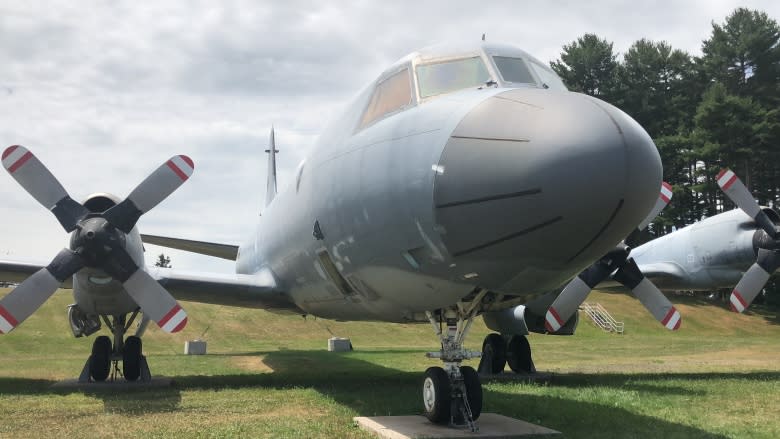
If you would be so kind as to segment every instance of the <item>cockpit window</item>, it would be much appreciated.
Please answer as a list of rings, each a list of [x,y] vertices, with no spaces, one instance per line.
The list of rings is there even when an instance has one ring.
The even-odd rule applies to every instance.
[[[529,84],[537,84],[524,60],[520,58],[507,57],[501,56],[493,56],[493,59],[504,81],[512,83]]]
[[[539,63],[534,60],[530,60],[530,65],[542,82],[543,87],[555,90],[567,91],[566,87],[562,81],[552,69]]]
[[[420,92],[420,97],[425,98],[467,88],[477,87],[486,83],[491,77],[480,56],[470,58],[427,64],[417,66],[416,71]]]
[[[398,111],[408,106],[412,103],[412,94],[411,90],[409,69],[405,68],[389,77],[378,83],[364,114],[360,124],[361,129],[382,117],[393,112]]]

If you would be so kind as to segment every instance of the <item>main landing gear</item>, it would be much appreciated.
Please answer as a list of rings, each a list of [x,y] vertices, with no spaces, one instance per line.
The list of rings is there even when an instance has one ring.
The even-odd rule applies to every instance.
[[[502,372],[507,364],[513,372],[524,375],[536,373],[536,369],[532,360],[530,344],[524,335],[517,335],[507,336],[494,333],[487,335],[483,343],[481,361],[478,369],[481,374],[498,374]]]
[[[479,418],[482,408],[482,388],[478,374],[471,366],[461,366],[463,360],[480,357],[480,353],[464,350],[463,342],[478,311],[486,290],[474,297],[467,307],[460,304],[456,307],[440,310],[436,313],[425,312],[441,342],[441,351],[426,354],[430,358],[440,358],[444,363],[444,367],[432,367],[427,369],[423,383],[423,402],[425,415],[431,422],[453,426],[467,425],[473,433],[478,430],[475,421]]]
[[[141,337],[149,322],[147,318],[142,319],[135,334],[126,338],[124,336],[137,316],[139,311],[135,311],[128,320],[125,315],[107,316],[101,316],[107,327],[111,330],[114,339],[113,344],[110,338],[104,335],[97,337],[93,343],[92,352],[85,365],[79,377],[79,382],[102,382],[108,379],[115,380],[120,373],[127,381],[151,381],[151,376],[146,358],[142,353],[142,344]],[[122,370],[119,369],[119,361],[122,361]]]

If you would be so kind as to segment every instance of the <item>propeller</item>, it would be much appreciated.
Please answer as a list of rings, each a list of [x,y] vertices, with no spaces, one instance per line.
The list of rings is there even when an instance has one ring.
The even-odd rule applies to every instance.
[[[565,286],[546,313],[545,326],[549,332],[556,332],[567,322],[585,300],[592,289],[611,275],[613,279],[630,289],[633,293],[658,321],[671,330],[679,329],[681,321],[680,314],[667,298],[641,272],[630,254],[631,249],[625,242],[629,242],[655,218],[668,204],[672,197],[672,186],[665,182],[662,183],[658,200],[647,216],[629,236],[626,240],[582,272]]]
[[[746,187],[733,171],[724,168],[717,176],[718,185],[728,197],[733,202],[756,222],[759,227],[766,233],[766,237],[758,240],[759,246],[756,262],[747,270],[732,292],[730,299],[731,309],[735,312],[741,313],[745,311],[762,289],[771,276],[780,266],[780,230],[760,207]]]
[[[62,249],[49,265],[30,276],[0,301],[0,333],[7,333],[26,319],[46,301],[66,279],[85,267],[100,268],[119,282],[147,316],[167,332],[179,332],[186,324],[188,316],[174,298],[142,268],[138,266],[125,249],[125,235],[131,231],[140,217],[161,202],[189,178],[195,168],[192,159],[183,155],[174,156],[158,168],[136,187],[126,199],[103,213],[93,213],[71,198],[53,174],[24,146],[15,145],[7,148],[2,154],[2,164],[12,177],[42,205],[53,213],[66,231],[72,232],[70,248]]]

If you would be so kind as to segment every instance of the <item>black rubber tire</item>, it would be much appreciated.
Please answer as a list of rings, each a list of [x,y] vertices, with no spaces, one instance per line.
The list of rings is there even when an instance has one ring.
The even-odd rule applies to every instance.
[[[110,338],[106,336],[98,336],[93,343],[92,353],[89,359],[89,369],[91,378],[95,381],[103,382],[109,377],[112,349],[112,344]]]
[[[510,369],[516,373],[523,374],[533,373],[534,371],[530,345],[525,336],[521,335],[515,335],[511,337],[507,347],[507,362],[509,365]]]
[[[461,366],[460,371],[463,378],[469,404],[472,414],[473,420],[477,420],[481,414],[483,399],[483,395],[482,388],[479,376],[476,370],[469,366]]]
[[[442,367],[431,367],[426,370],[423,385],[423,404],[425,416],[432,422],[438,424],[448,424],[450,420],[451,408],[451,387],[449,377]]]
[[[142,342],[140,338],[135,336],[126,337],[123,354],[123,375],[127,381],[135,381],[140,377],[141,371]]]
[[[490,357],[491,361],[490,366],[491,366],[490,373],[495,374],[501,373],[504,369],[506,362],[506,341],[500,334],[492,333],[485,337],[482,348],[483,362],[485,358]]]

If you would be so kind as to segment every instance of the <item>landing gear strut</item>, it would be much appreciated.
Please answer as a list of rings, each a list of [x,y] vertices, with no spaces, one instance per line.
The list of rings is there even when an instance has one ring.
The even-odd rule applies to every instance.
[[[108,379],[112,381],[120,374],[128,381],[151,381],[151,376],[146,358],[142,353],[142,346],[141,337],[148,323],[148,319],[144,317],[139,325],[135,335],[123,338],[137,316],[139,311],[134,311],[128,320],[125,315],[113,316],[111,320],[106,316],[101,316],[105,324],[111,330],[114,339],[113,346],[110,338],[104,335],[97,337],[93,343],[92,353],[88,359],[79,377],[79,382],[102,382]],[[122,371],[119,370],[118,362],[122,360]]]
[[[470,366],[460,366],[463,360],[480,357],[480,353],[464,350],[463,342],[478,311],[482,300],[488,291],[482,291],[468,304],[464,305],[459,303],[456,307],[440,310],[436,316],[431,312],[425,312],[441,342],[441,351],[426,354],[430,358],[440,358],[444,363],[444,367],[431,367],[426,371],[423,383],[423,402],[425,415],[431,422],[453,426],[461,426],[466,425],[474,432],[478,431],[475,421],[480,417],[482,406],[482,389],[477,372]],[[446,324],[446,331],[441,330]]]

